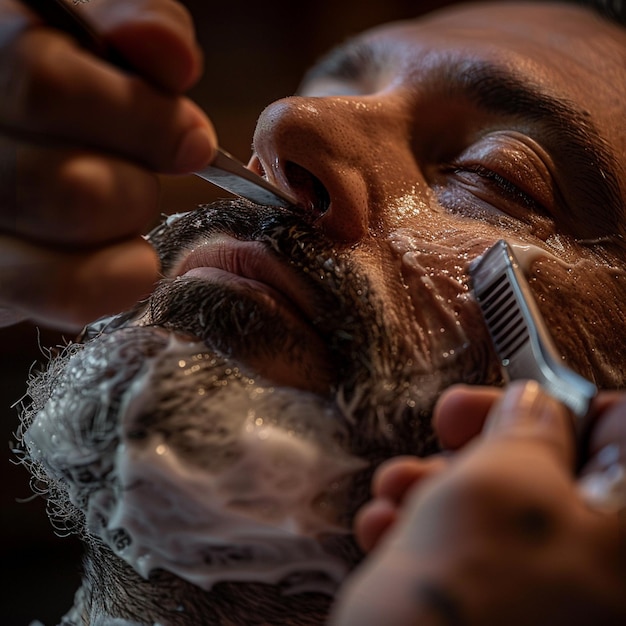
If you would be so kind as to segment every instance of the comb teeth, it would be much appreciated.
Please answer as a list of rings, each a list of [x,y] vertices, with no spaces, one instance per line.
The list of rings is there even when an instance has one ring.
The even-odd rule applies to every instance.
[[[502,361],[508,361],[515,353],[529,338],[528,327],[510,282],[505,275],[501,275],[478,295],[483,314],[499,356]]]
[[[586,414],[591,400],[597,391],[595,385],[564,365],[552,341],[548,330],[535,303],[529,287],[512,250],[504,240],[500,240],[480,257],[471,263],[469,268],[475,294],[501,365],[504,380],[532,379],[538,381],[547,392],[567,406],[579,419],[575,424],[579,435],[583,426],[583,418]]]

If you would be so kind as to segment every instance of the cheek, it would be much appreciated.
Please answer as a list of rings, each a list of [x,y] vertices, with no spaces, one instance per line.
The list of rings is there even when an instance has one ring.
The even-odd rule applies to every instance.
[[[552,259],[544,258],[534,263],[529,278],[529,282],[551,333],[565,361],[580,373],[593,380],[601,387],[607,388],[623,387],[626,380],[626,272],[622,269],[606,266],[590,260],[581,260],[571,265]]]
[[[418,351],[427,356],[430,369],[458,369],[460,378],[467,381],[469,369],[480,369],[479,382],[494,380],[495,375],[489,363],[495,363],[490,341],[479,309],[472,295],[468,271],[469,263],[480,255],[498,239],[497,235],[472,237],[468,231],[454,227],[447,229],[439,229],[428,232],[409,228],[399,228],[392,232],[389,242],[400,286],[389,292],[388,301],[396,302],[404,321],[403,332],[418,346]]]
[[[626,272],[603,263],[565,238],[554,235],[543,240],[527,225],[504,218],[497,223],[451,215],[431,206],[414,205],[408,216],[405,211],[395,223],[389,220],[392,229],[388,238],[392,261],[393,278],[387,281],[386,300],[396,305],[389,311],[401,311],[392,321],[403,324],[404,335],[430,357],[429,367],[446,367],[445,359],[463,352],[465,362],[476,361],[477,355],[486,355],[491,365],[482,360],[484,380],[494,380],[495,358],[481,314],[471,294],[471,285],[468,273],[469,263],[503,237],[512,244],[525,270],[541,311],[565,361],[601,387],[624,387],[626,380]]]

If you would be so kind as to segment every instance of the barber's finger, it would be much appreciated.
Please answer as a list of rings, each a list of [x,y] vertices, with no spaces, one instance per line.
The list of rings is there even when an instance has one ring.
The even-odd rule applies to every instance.
[[[594,509],[606,511],[626,511],[626,394],[617,392],[603,392],[594,402],[591,416],[594,423],[584,464],[581,469],[578,485],[583,499]]]
[[[0,214],[0,230],[40,242],[71,245],[85,247],[119,240],[143,233],[154,224],[159,212],[159,182],[156,175],[129,162],[95,153],[39,147],[0,137],[0,187],[3,196]]]
[[[440,455],[423,458],[405,456],[393,458],[385,462],[376,470],[372,483],[372,493],[374,498],[360,509],[355,519],[355,535],[359,544],[363,550],[370,551],[375,547],[386,532],[396,521],[398,512],[407,496],[419,487],[420,482],[444,470],[447,466],[448,460]]]
[[[593,423],[593,427],[591,431],[588,451],[591,464],[599,453],[612,443],[621,449],[626,461],[626,393],[622,391],[610,391],[600,393],[593,403],[591,409],[590,418]]]
[[[202,69],[202,53],[198,45],[192,17],[186,7],[182,3],[170,0],[93,0],[89,3],[79,6],[107,41],[127,61],[131,67],[153,84],[169,91],[181,93],[191,87],[199,79]]]
[[[394,457],[384,462],[377,468],[372,481],[372,492],[374,496],[388,499],[397,504],[402,504],[409,489],[418,482],[439,472],[447,467],[448,461],[444,456],[434,455],[425,458],[406,456]]]
[[[376,498],[363,506],[358,512],[354,521],[354,527],[355,537],[360,548],[365,552],[369,552],[376,546],[387,531],[396,523],[398,514],[398,508],[391,501],[384,498]]]
[[[447,389],[440,397],[435,408],[433,416],[434,427],[443,448],[450,450],[455,450],[461,448],[481,432],[489,411],[502,394],[502,390],[492,387],[485,387],[461,385],[456,385]]]
[[[214,155],[216,144],[214,129],[204,113],[188,99],[168,94],[154,87],[136,75],[124,73],[78,47],[74,41],[50,29],[33,28],[0,49],[0,88],[4,93],[0,106],[0,125],[25,136],[95,148],[120,155],[162,172],[183,173],[205,165]]]
[[[76,252],[67,252],[40,247],[8,236],[0,236],[0,308],[5,307],[29,319],[60,330],[77,331],[87,323],[103,315],[126,309],[150,292],[158,275],[158,262],[153,248],[140,237],[90,251]]]
[[[509,385],[490,411],[485,424],[483,437],[485,441],[506,440],[529,441],[536,445],[545,447],[561,462],[568,468],[572,467],[575,459],[575,444],[573,420],[572,415],[564,405],[547,394],[536,381],[515,381]]]

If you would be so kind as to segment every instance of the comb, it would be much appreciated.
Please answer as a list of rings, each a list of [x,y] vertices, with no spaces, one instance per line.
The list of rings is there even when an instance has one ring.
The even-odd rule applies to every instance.
[[[531,379],[537,381],[549,395],[561,402],[577,417],[575,428],[580,438],[584,419],[587,414],[590,402],[597,392],[595,385],[565,365],[554,344],[518,261],[510,245],[505,240],[500,240],[480,257],[471,262],[469,269],[474,292],[490,334],[505,380]]]

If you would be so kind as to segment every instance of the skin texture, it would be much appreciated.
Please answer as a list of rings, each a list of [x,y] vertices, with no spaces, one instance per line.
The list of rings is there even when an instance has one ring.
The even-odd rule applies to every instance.
[[[626,32],[584,9],[555,4],[455,8],[418,21],[379,27],[334,53],[304,79],[299,95],[274,102],[259,116],[250,166],[299,198],[297,207],[285,212],[234,201],[208,207],[165,224],[150,235],[164,277],[150,297],[105,329],[129,340],[117,357],[94,327],[84,348],[92,379],[60,362],[55,376],[32,389],[41,408],[62,400],[68,387],[71,409],[57,416],[60,434],[76,429],[80,447],[97,446],[105,466],[123,435],[125,415],[111,410],[106,451],[100,432],[90,432],[90,415],[79,402],[102,384],[110,392],[111,372],[127,374],[123,384],[106,397],[115,408],[137,375],[142,333],[154,327],[202,340],[208,349],[259,380],[260,390],[276,385],[288,390],[312,392],[335,404],[343,416],[346,452],[370,461],[369,471],[355,478],[351,494],[337,514],[350,518],[367,497],[369,473],[384,459],[399,454],[429,454],[437,449],[429,418],[440,392],[454,383],[502,384],[480,313],[470,294],[468,263],[503,236],[522,252],[531,286],[564,361],[603,388],[623,388],[626,381],[624,206],[626,202],[626,172],[614,165],[626,159],[626,131],[624,127]],[[115,555],[103,521],[99,520],[83,587],[70,618],[75,624],[109,616],[151,622],[248,624],[254,614],[260,624],[323,624],[331,598],[322,594],[284,596],[274,585],[222,583],[208,592],[161,570],[145,581]],[[183,129],[207,128],[205,119],[182,97],[159,98],[172,125],[171,143],[149,157],[147,169],[177,170],[173,153]],[[613,531],[588,559],[575,562],[576,576],[557,592],[575,593],[598,560],[607,567],[607,605],[613,611],[621,574],[606,557],[618,541]],[[116,31],[148,75],[159,59],[126,34],[138,27],[149,42],[152,31],[122,10],[131,25]],[[32,257],[31,236],[18,228],[7,235],[7,268]],[[555,477],[554,489],[572,490],[564,467],[572,458],[557,445],[556,458],[546,452],[544,470]],[[40,459],[45,469],[61,478],[58,489],[71,488],[73,448],[66,457]],[[148,87],[101,69],[110,94]],[[25,53],[20,62],[36,93],[50,84]],[[28,310],[9,271],[1,291],[17,311]],[[349,540],[333,547],[351,567],[361,559]],[[461,447],[475,431],[443,434],[444,446]],[[536,563],[517,550],[514,563],[531,579]],[[532,499],[537,477],[511,471]],[[53,37],[37,28],[11,42],[27,51],[30,37]],[[584,519],[563,540],[579,546],[587,524]],[[87,488],[76,516],[93,513],[92,493]],[[188,27],[162,35],[187,42],[180,49],[190,50]],[[147,429],[164,430],[157,411],[145,417]],[[125,144],[118,150],[135,164],[144,157]],[[54,137],[58,105],[42,123]],[[510,601],[507,589],[492,605],[494,612]],[[545,409],[518,398],[526,414]],[[564,422],[562,411],[548,402],[547,413]],[[106,166],[116,182],[121,171],[108,158]],[[487,464],[507,461],[487,448]],[[106,136],[134,143],[115,127]],[[120,236],[138,244],[136,226]],[[526,449],[513,466],[527,466],[530,452]],[[20,126],[15,111],[8,113],[4,124]],[[187,65],[180,91],[196,74]],[[79,120],[78,134],[90,132],[89,119]],[[155,94],[147,90],[145,108],[153,110]],[[551,604],[547,616],[552,619],[564,602]],[[176,59],[164,61],[166,80]],[[173,433],[189,426],[181,415]],[[145,172],[134,169],[129,175],[143,180]],[[180,54],[182,66],[196,55]],[[402,493],[412,481],[404,479],[398,489]],[[380,533],[370,530],[369,547]],[[434,459],[426,474],[440,469]],[[64,288],[75,284],[71,272]]]
[[[353,254],[367,265],[374,258],[387,270],[375,285],[383,292],[389,316],[395,315],[414,344],[419,344],[420,309],[423,304],[423,280],[408,257],[414,252],[427,273],[434,269],[435,281],[456,280],[460,259],[473,258],[504,234],[511,241],[536,246],[548,253],[537,257],[528,272],[531,285],[537,292],[540,307],[567,360],[604,386],[618,386],[624,378],[624,347],[618,336],[614,360],[601,376],[599,362],[581,363],[586,358],[596,360],[589,345],[589,324],[595,326],[594,339],[613,343],[621,318],[624,273],[620,268],[623,251],[623,191],[613,201],[589,211],[591,199],[572,169],[581,163],[562,139],[570,131],[561,120],[556,130],[547,128],[546,115],[535,120],[535,105],[503,105],[504,112],[486,111],[450,84],[480,80],[492,89],[482,100],[497,107],[498,90],[494,76],[510,69],[520,78],[571,105],[581,118],[588,117],[606,143],[613,162],[620,162],[626,143],[619,107],[606,106],[606,100],[614,101],[623,84],[612,80],[624,58],[622,30],[601,25],[595,36],[580,36],[590,26],[585,11],[560,7],[534,7],[526,18],[522,9],[503,6],[481,11],[454,12],[408,25],[385,27],[364,37],[365,45],[379,61],[357,80],[333,79],[322,71],[312,73],[301,91],[308,96],[333,95],[315,100],[292,98],[271,105],[260,117],[254,142],[259,163],[272,179],[288,184],[293,162],[321,180],[330,195],[330,207],[315,222],[322,231],[353,246]],[[400,268],[410,302],[388,278],[392,268]],[[600,330],[589,311],[601,309],[613,319]],[[293,192],[306,194],[307,175],[298,175],[292,181]],[[567,300],[572,325],[563,326],[557,311]],[[564,14],[560,36],[552,37],[552,23]],[[624,189],[623,169],[615,168],[615,187]],[[515,188],[500,189],[496,175],[506,178]],[[330,62],[342,72],[341,54]],[[584,277],[593,272],[596,291]],[[498,28],[486,41],[484,29]],[[399,242],[398,232],[410,240]],[[576,45],[563,45],[571,37]],[[446,294],[439,281],[435,288]]]

